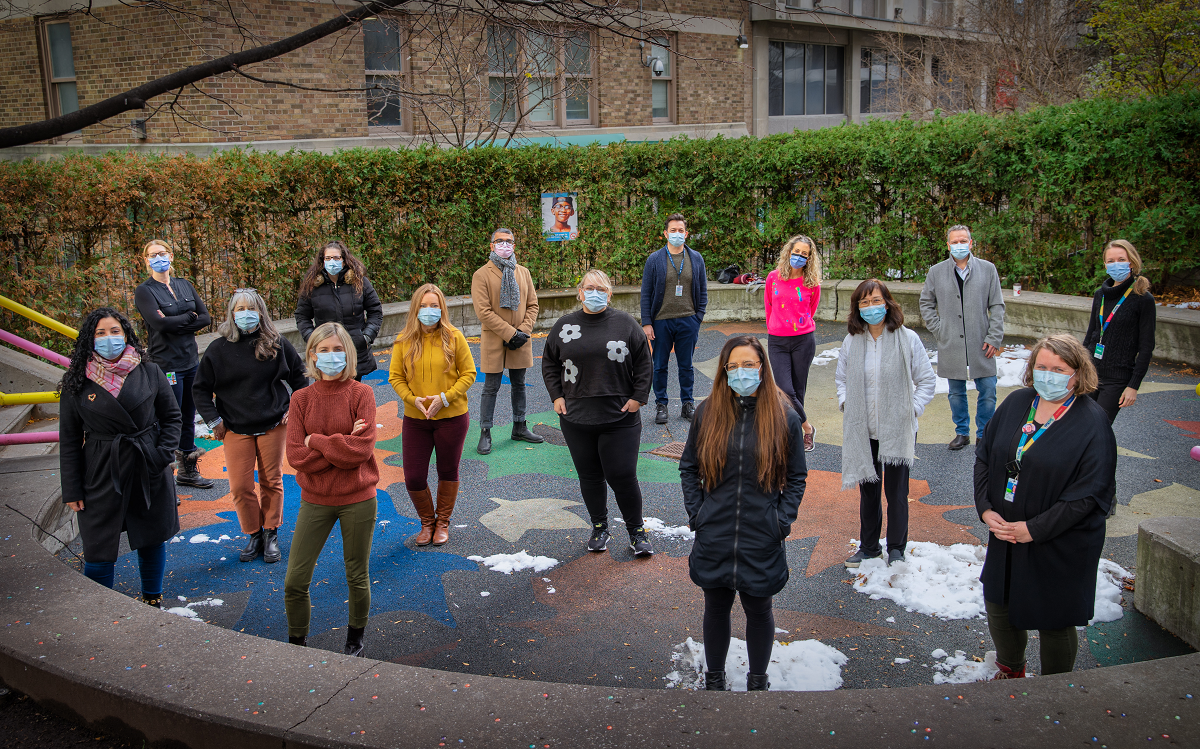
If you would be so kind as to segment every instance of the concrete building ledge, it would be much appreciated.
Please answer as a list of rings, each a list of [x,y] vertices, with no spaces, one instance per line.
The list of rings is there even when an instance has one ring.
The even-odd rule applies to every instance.
[[[1137,579],[1134,602],[1137,609],[1166,629],[1195,648],[1200,649],[1200,518],[1182,517],[1161,517],[1146,520],[1139,524],[1137,544]]]

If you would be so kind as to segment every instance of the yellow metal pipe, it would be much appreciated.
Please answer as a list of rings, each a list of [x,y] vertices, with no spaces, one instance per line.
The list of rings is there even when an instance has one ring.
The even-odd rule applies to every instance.
[[[0,294],[0,307],[6,308],[31,320],[73,339],[78,338],[78,331],[32,309]]]
[[[40,392],[13,394],[0,393],[0,407],[17,405],[52,403],[57,403],[60,399],[58,393],[53,391]]]

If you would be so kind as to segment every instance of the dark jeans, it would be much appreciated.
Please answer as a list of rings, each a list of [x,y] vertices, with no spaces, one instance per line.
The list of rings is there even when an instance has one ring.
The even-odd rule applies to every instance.
[[[700,319],[695,314],[688,317],[654,321],[652,325],[655,338],[652,342],[654,374],[653,383],[656,403],[663,404],[668,403],[668,366],[672,349],[675,351],[681,402],[693,402],[694,371],[692,361],[700,326]]]
[[[869,440],[876,473],[880,481],[859,484],[860,494],[860,549],[870,557],[881,554],[880,537],[883,516],[882,511],[881,490],[887,500],[887,549],[905,551],[908,538],[908,525],[909,515],[908,500],[910,468],[903,465],[882,465],[878,460],[879,444],[877,440]]]
[[[142,592],[145,596],[162,595],[166,558],[166,542],[137,550]],[[110,589],[114,586],[115,572],[115,562],[85,562],[83,571],[86,577]]]
[[[497,373],[486,373],[480,404],[480,428],[489,429],[493,426],[493,418],[498,392],[502,384],[503,372]],[[526,369],[509,369],[513,422],[525,421],[527,396],[525,382]]]
[[[1125,373],[1116,375],[1100,375],[1098,389],[1089,394],[1106,412],[1111,426],[1120,410],[1119,401],[1124,389],[1129,386],[1131,374]]]
[[[724,671],[731,635],[731,610],[737,591],[727,588],[704,588],[705,601],[703,628],[706,666],[707,671]],[[771,597],[760,597],[741,592],[741,603],[747,618],[746,635],[750,674],[765,674],[769,663],[775,631]]]
[[[643,527],[642,496],[637,476],[637,465],[642,427],[640,413],[628,413],[622,418],[609,424],[581,425],[560,418],[560,427],[579,477],[581,493],[593,524],[607,523],[607,487],[611,487],[627,527],[630,531]]]
[[[802,420],[807,420],[803,406],[811,363],[815,355],[815,331],[804,334],[795,336],[783,336],[769,335],[767,350],[772,373],[776,383],[788,396]]]
[[[1011,669],[1020,670],[1026,663],[1025,653],[1028,637],[1027,631],[1012,627],[1008,618],[1008,606],[984,600],[990,634],[997,648],[997,662]],[[1078,651],[1078,635],[1075,626],[1052,630],[1039,630],[1041,670],[1041,675],[1072,672]]]
[[[182,424],[179,444],[177,449],[184,452],[192,452],[195,448],[194,436],[195,426],[195,408],[192,389],[199,365],[188,370],[176,371],[176,383],[171,386],[181,410]]]
[[[402,423],[402,456],[406,488],[411,492],[428,489],[428,472],[430,459],[436,447],[436,463],[438,479],[444,482],[457,482],[459,478],[459,467],[465,439],[469,426],[469,414],[465,413],[458,416],[444,419],[420,419],[404,416]]]

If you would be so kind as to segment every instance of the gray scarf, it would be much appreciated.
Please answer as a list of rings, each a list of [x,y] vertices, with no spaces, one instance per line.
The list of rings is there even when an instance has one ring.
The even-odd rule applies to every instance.
[[[500,292],[500,307],[513,310],[517,309],[520,303],[520,292],[514,273],[516,265],[515,257],[503,258],[494,252],[490,252],[490,259],[496,266],[502,270],[502,280]]]
[[[910,344],[904,327],[892,332],[885,327],[878,343],[881,353],[877,385],[879,460],[884,465],[912,465],[914,459],[916,418],[913,403],[914,386],[910,368]],[[866,350],[865,339],[871,333],[867,331],[853,338],[846,366],[846,394],[843,419],[842,470],[842,489],[850,489],[858,484],[878,481],[871,454],[866,402],[865,363]]]

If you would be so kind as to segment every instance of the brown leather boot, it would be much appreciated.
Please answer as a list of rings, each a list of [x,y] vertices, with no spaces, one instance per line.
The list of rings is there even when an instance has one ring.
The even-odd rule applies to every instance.
[[[409,495],[421,524],[421,529],[415,539],[415,545],[420,546],[429,545],[434,535],[435,516],[433,500],[431,491],[427,488],[416,492],[410,491]]]
[[[433,545],[438,546],[445,544],[449,539],[448,529],[449,521],[457,498],[460,482],[439,482],[437,493],[436,519],[432,541]]]

